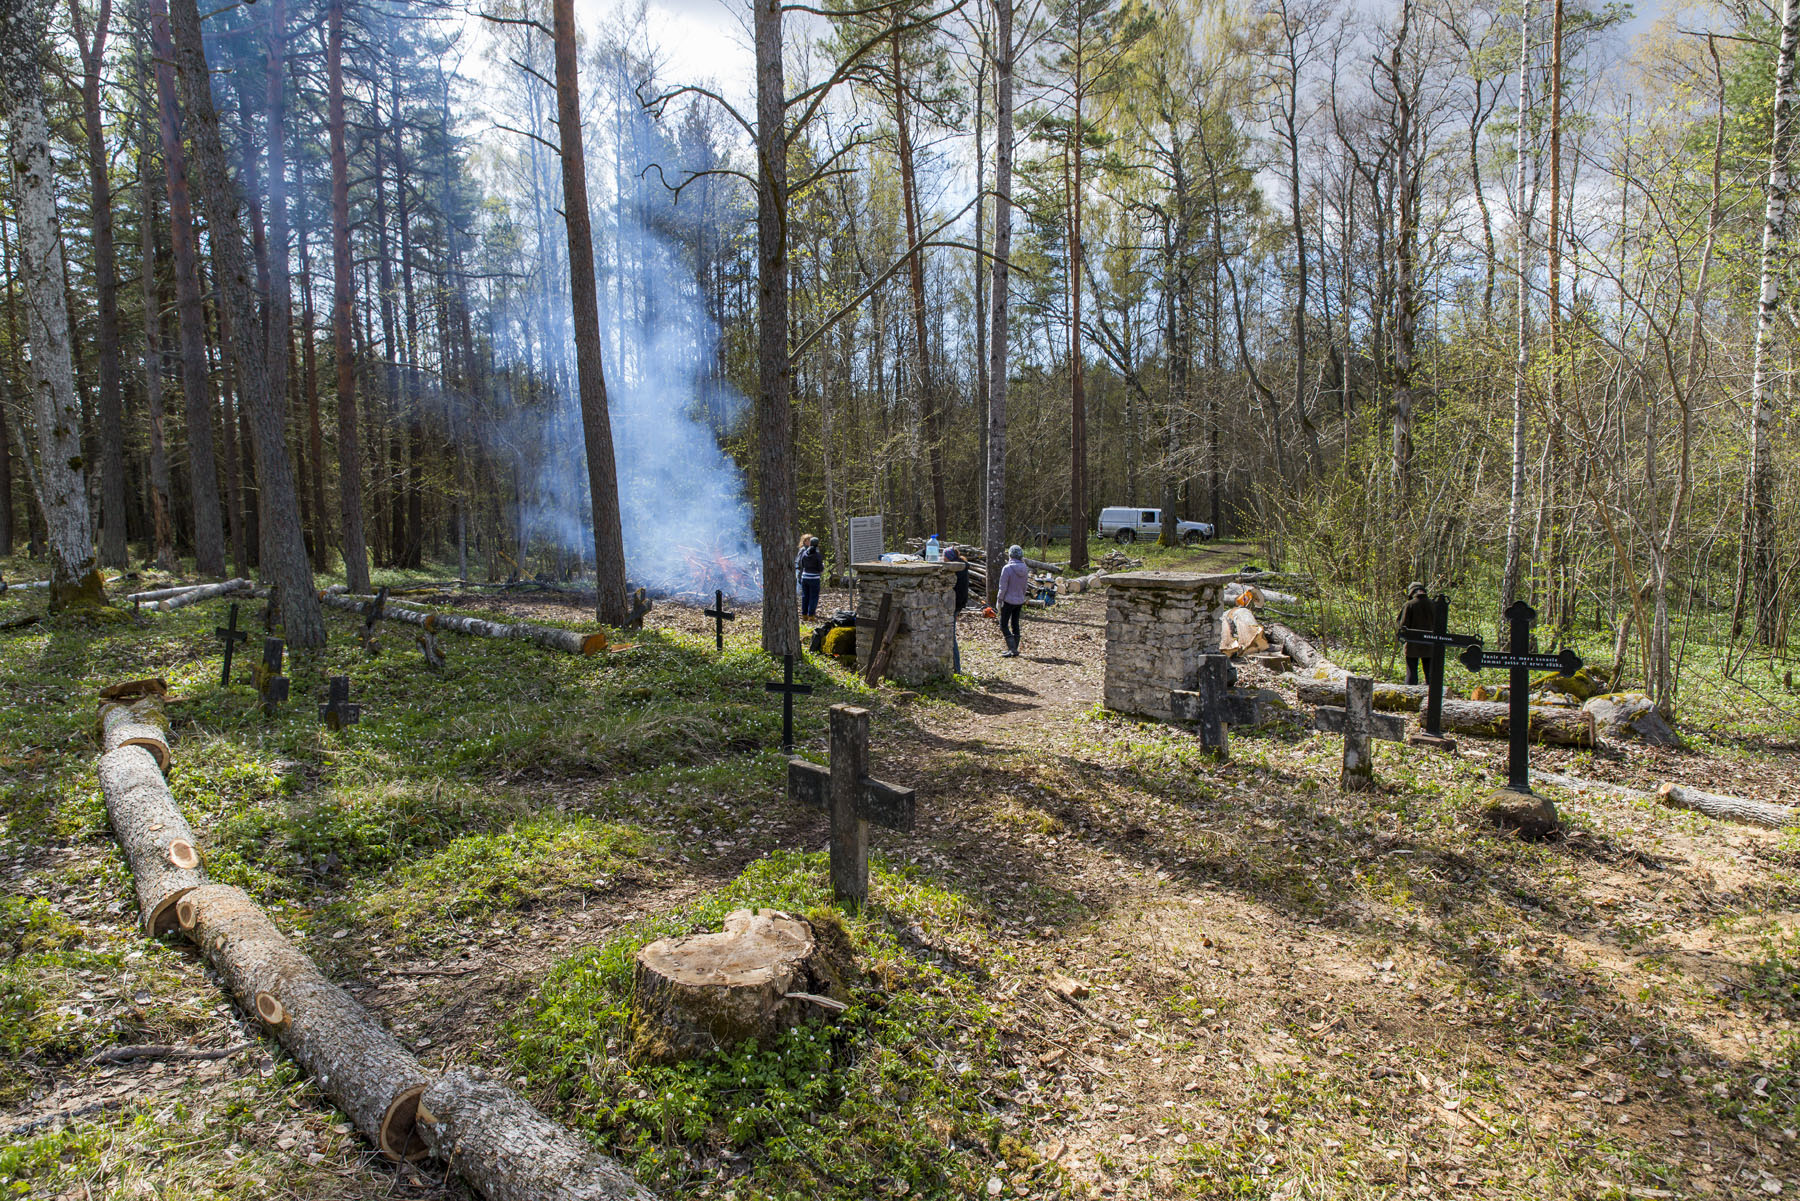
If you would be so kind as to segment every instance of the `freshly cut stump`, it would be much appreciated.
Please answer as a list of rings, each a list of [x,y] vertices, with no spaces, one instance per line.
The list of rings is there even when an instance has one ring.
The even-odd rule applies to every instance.
[[[255,903],[236,887],[210,884],[186,894],[178,906],[181,924],[245,1008],[254,1011],[316,1084],[383,1153],[396,1160],[421,1157],[425,1150],[415,1129],[417,1103],[429,1080],[416,1059],[355,1000],[324,978],[310,959],[286,940]]]
[[[806,920],[773,910],[736,910],[726,917],[723,931],[655,941],[639,951],[635,967],[637,1052],[652,1059],[672,1062],[754,1039],[764,1043],[809,1018],[834,1013],[843,1006],[845,966],[834,960]]]
[[[417,1107],[418,1131],[432,1152],[491,1201],[653,1201],[653,1195],[616,1161],[591,1150],[581,1136],[545,1118],[524,1098],[476,1067],[451,1072],[427,1088]]]
[[[156,758],[158,769],[166,773],[170,758],[168,742],[168,722],[160,695],[149,695],[131,702],[103,701],[98,710],[99,736],[103,753],[110,752],[125,746],[142,747]]]
[[[177,925],[176,904],[192,891],[206,883],[191,831],[173,799],[156,757],[144,747],[131,745],[107,752],[99,761],[98,772],[111,826],[124,852],[134,880],[142,929],[153,937],[172,931]]]

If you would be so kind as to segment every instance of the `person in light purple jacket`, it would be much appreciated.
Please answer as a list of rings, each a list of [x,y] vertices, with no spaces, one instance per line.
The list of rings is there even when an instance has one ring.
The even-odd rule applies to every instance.
[[[1008,561],[1000,573],[997,588],[997,599],[1001,605],[1000,627],[1007,646],[1001,657],[1018,657],[1021,637],[1020,621],[1023,606],[1029,594],[1030,572],[1025,562],[1023,548],[1015,544],[1008,549]]]

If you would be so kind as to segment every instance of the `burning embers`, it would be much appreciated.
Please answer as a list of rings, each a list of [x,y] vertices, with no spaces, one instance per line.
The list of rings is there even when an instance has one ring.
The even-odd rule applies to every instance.
[[[733,601],[757,602],[761,597],[759,554],[754,547],[740,548],[716,540],[705,545],[681,548],[666,558],[667,564],[661,573],[649,573],[639,582],[653,599],[669,599],[696,604],[712,603],[715,591],[721,591]]]

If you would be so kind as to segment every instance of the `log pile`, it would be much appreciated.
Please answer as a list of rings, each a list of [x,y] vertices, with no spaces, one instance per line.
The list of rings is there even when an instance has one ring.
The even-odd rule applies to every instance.
[[[469,636],[528,642],[539,647],[580,655],[593,655],[607,648],[607,636],[603,631],[585,632],[526,623],[506,623],[409,607],[389,607],[384,612],[384,618],[437,631],[448,631]],[[361,615],[363,603],[372,598],[326,591],[320,594],[321,601],[331,607]]]
[[[133,594],[126,598],[134,604],[155,612],[167,612],[206,600],[224,596],[252,595],[256,587],[250,579],[235,578],[220,583],[174,587]]]
[[[208,882],[193,837],[163,777],[165,763],[143,744],[118,742],[103,752],[98,770],[110,821],[134,877],[143,929],[154,935],[177,929],[197,945],[240,1004],[257,1018],[366,1138],[392,1160],[418,1159],[433,1151],[491,1201],[648,1201],[652,1197],[618,1163],[590,1151],[580,1137],[553,1124],[513,1091],[476,1073],[456,1072],[435,1080],[372,1014],[322,974],[312,960],[286,939],[257,904],[236,887]],[[162,693],[142,680],[103,699],[100,728],[103,745],[133,723],[166,730]]]

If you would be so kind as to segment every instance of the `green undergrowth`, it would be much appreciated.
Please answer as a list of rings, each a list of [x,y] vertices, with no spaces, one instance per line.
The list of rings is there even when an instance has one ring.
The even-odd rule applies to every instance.
[[[1001,1057],[997,1016],[974,988],[984,971],[931,948],[980,928],[984,916],[972,903],[913,872],[873,867],[871,904],[856,914],[830,909],[825,856],[779,853],[753,862],[729,885],[561,962],[549,973],[531,1010],[513,1026],[512,1064],[538,1090],[549,1092],[649,1182],[676,1195],[809,1199],[828,1196],[975,1196],[1001,1162],[1025,1157],[983,1103],[983,1094],[1012,1078]],[[753,1043],[672,1066],[632,1060],[632,967],[636,951],[656,938],[718,928],[728,911],[762,906],[807,915],[816,923],[842,923],[864,979],[850,989],[850,1008],[833,1021],[799,1026],[767,1047]],[[723,1177],[710,1182],[703,1164],[729,1163]]]

